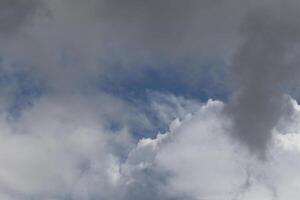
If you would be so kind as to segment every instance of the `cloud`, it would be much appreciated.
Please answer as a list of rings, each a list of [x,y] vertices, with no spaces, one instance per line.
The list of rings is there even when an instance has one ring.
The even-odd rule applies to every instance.
[[[89,109],[77,101],[69,102],[69,105],[62,105],[57,101],[53,100],[50,102],[46,100],[36,105],[25,113],[18,121],[10,124],[3,115],[1,130],[1,145],[2,151],[7,153],[1,155],[1,193],[9,195],[13,199],[47,198],[62,199],[68,198],[83,199],[89,199],[96,193],[96,189],[88,185],[96,185],[109,192],[109,187],[113,187],[115,181],[118,177],[115,167],[118,160],[109,149],[114,143],[113,134],[109,133],[101,122],[97,122],[98,117],[87,110]],[[126,143],[127,134],[125,130],[118,133],[118,141]],[[104,189],[107,185],[108,189]]]
[[[187,115],[185,119],[181,120],[174,120],[170,128],[170,131],[152,140],[150,139],[141,140],[137,149],[142,147],[147,153],[142,154],[147,156],[139,156],[141,163],[148,163],[143,160],[149,157],[149,148],[152,152],[150,159],[154,161],[155,165],[173,175],[167,179],[166,185],[167,191],[175,196],[184,194],[192,199],[235,199],[239,200],[258,199],[297,199],[297,194],[299,177],[297,171],[299,163],[297,158],[299,155],[299,139],[298,132],[291,133],[285,131],[292,128],[298,123],[287,125],[285,130],[279,133],[277,125],[272,133],[273,137],[269,147],[269,158],[267,162],[261,162],[261,160],[248,151],[247,147],[232,139],[230,133],[232,122],[226,115],[223,115],[224,103],[216,101],[210,101],[204,105],[193,115]],[[299,105],[292,100],[293,104],[292,109],[298,113]]]
[[[37,11],[40,7],[41,6],[40,1],[36,0],[30,0],[26,1],[18,0],[1,0],[0,3],[0,32],[2,36],[4,36],[2,35],[8,36],[15,33],[20,30],[21,27],[33,18]]]
[[[237,0],[222,1],[190,0],[184,2],[176,0],[152,1],[145,0],[141,1],[130,0],[125,2],[116,0],[111,1],[103,0],[73,1],[67,0],[61,1],[57,0],[47,1],[8,1],[15,2],[13,6],[3,6],[3,14],[11,9],[19,14],[18,8],[26,9],[26,17],[20,17],[23,21],[14,32],[20,34],[12,34],[10,38],[0,37],[1,44],[0,53],[6,68],[17,71],[25,68],[52,88],[61,92],[66,92],[94,87],[98,85],[116,85],[120,88],[128,79],[137,81],[141,86],[143,80],[150,82],[154,79],[167,90],[174,92],[174,84],[178,84],[186,93],[195,95],[202,91],[206,93],[221,88],[212,84],[220,83],[219,76],[213,76],[208,78],[205,74],[212,68],[223,68],[228,66],[230,58],[240,41],[238,30],[239,24],[251,8],[264,4],[260,2],[244,3]],[[207,92],[205,82],[211,82],[213,87]],[[172,83],[167,74],[171,76],[177,76]],[[199,86],[202,90],[195,88],[195,81]],[[148,73],[154,74],[150,79]],[[10,20],[4,19],[9,24]]]
[[[274,136],[270,145],[268,162],[262,162],[255,156],[248,152],[247,148],[232,138],[230,132],[233,121],[224,114],[225,103],[211,100],[197,108],[195,113],[186,113],[172,122],[168,131],[153,138],[144,138],[137,141],[131,137],[126,128],[115,131],[106,128],[105,121],[99,113],[96,104],[75,100],[69,100],[67,105],[64,98],[51,99],[47,98],[42,100],[29,109],[16,121],[8,121],[3,112],[0,122],[1,131],[0,138],[1,159],[0,172],[0,193],[9,199],[28,199],[37,198],[62,200],[70,198],[77,199],[160,199],[164,200],[187,199],[235,199],[239,200],[258,199],[296,199],[299,179],[298,172],[299,141],[298,132],[288,132],[296,127],[298,123],[296,116],[294,123],[276,126],[273,132]],[[299,106],[296,101],[291,99],[294,116],[299,115]],[[159,110],[167,115],[169,111],[161,106]],[[193,107],[193,102],[185,102]],[[176,97],[171,101],[176,102]],[[184,101],[179,98],[179,102]]]
[[[286,109],[284,94],[287,88],[296,83],[300,73],[299,68],[298,52],[300,27],[297,22],[299,6],[297,2],[291,1],[287,1],[284,5],[273,3],[261,8],[252,11],[241,26],[241,30],[245,40],[234,56],[229,74],[235,91],[228,109],[235,121],[235,127],[233,131],[233,136],[238,139],[246,145],[261,158],[265,157],[267,147],[271,139],[273,128]]]
[[[295,2],[289,1],[282,7],[270,0],[245,2],[234,0],[225,1],[131,0],[124,2],[120,0],[75,0],[27,1],[16,0],[12,1],[0,1],[0,44],[1,66],[0,171],[0,199],[112,199],[117,200],[154,199],[169,200],[186,199],[190,200],[205,199],[296,199],[299,186],[298,166],[299,148],[298,140],[299,104],[285,95],[295,82],[298,75],[298,45],[299,40],[298,9]],[[232,84],[233,95],[228,101],[212,100],[202,103],[188,97],[185,91],[215,90],[212,83],[219,83],[223,86],[227,81]],[[205,73],[217,65],[221,75],[209,77]],[[228,65],[229,79],[219,80]],[[13,117],[10,108],[19,110],[19,115]],[[142,90],[142,97],[131,94]],[[170,124],[169,130],[165,132],[165,126]],[[186,97],[179,97],[170,93],[175,93]],[[24,107],[22,102],[31,102]],[[40,15],[40,9],[47,12]],[[36,92],[40,95],[31,97]],[[267,158],[262,162],[259,158]]]
[[[105,97],[101,97],[101,103],[94,98],[86,99],[65,96],[43,97],[32,106],[23,111],[19,118],[12,120],[7,117],[7,113],[1,112],[0,128],[1,148],[0,184],[1,195],[8,199],[30,199],[34,198],[51,199],[96,199],[100,198],[109,199],[153,199],[178,199],[165,194],[164,185],[169,174],[159,168],[148,168],[148,166],[154,166],[151,154],[152,147],[142,140],[136,147],[135,140],[125,127],[117,130],[113,130],[107,127],[110,114],[115,121],[121,112],[114,113],[113,108],[124,109],[124,113],[131,113],[125,110],[129,108],[118,100],[107,96],[107,102],[104,102]],[[174,96],[172,102],[177,102]]]
[[[121,1],[91,0],[85,1],[53,0],[51,1],[39,1],[42,6],[35,7],[31,1],[12,1],[17,5],[12,7],[13,11],[18,13],[18,6],[27,10],[28,15],[19,18],[25,21],[17,27],[15,32],[20,34],[14,34],[9,39],[1,37],[0,53],[8,68],[17,65],[27,68],[34,74],[47,82],[53,88],[57,90],[74,90],[87,83],[87,79],[91,81],[104,80],[108,77],[118,78],[116,74],[120,71],[125,71],[119,75],[122,79],[122,74],[132,74],[134,80],[147,73],[148,69],[165,73],[169,71],[182,71],[187,74],[180,77],[184,85],[191,88],[192,79],[197,79],[197,74],[203,74],[199,68],[212,60],[223,60],[229,57],[236,43],[235,34],[242,14],[238,12],[232,12],[232,7],[220,1],[199,1],[189,0],[184,3],[180,1],[135,1],[130,0],[125,3]],[[33,11],[41,7],[45,10],[42,16]],[[3,13],[9,11],[10,7],[3,6]],[[184,70],[187,64],[191,70]],[[230,0],[229,5],[234,4],[234,0]],[[243,7],[243,11],[245,6],[237,5],[237,7]],[[8,19],[3,20],[10,24]],[[219,33],[225,36],[219,37]]]

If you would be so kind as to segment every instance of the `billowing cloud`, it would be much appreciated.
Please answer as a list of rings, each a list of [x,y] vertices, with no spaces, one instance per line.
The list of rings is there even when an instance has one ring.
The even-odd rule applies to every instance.
[[[236,199],[240,200],[257,199],[296,199],[299,188],[299,179],[298,172],[299,141],[298,132],[289,132],[298,124],[299,106],[295,100],[290,100],[294,114],[294,122],[285,127],[275,127],[274,134],[270,147],[270,159],[266,162],[262,162],[255,156],[248,152],[246,147],[237,142],[232,140],[230,133],[232,122],[224,113],[224,103],[211,100],[199,107],[195,113],[187,113],[180,118],[175,119],[170,125],[168,131],[153,138],[142,138],[136,144],[126,129],[115,131],[107,129],[92,102],[88,104],[72,100],[67,105],[63,99],[50,100],[46,98],[25,112],[23,116],[16,121],[8,121],[2,114],[1,123],[0,189],[3,198],[12,199],[28,199],[37,198],[62,200],[71,198],[76,199],[158,199],[166,200],[183,199]],[[159,110],[167,115],[169,111],[161,106]],[[173,97],[173,102],[184,100]],[[192,106],[193,102],[186,102]]]
[[[152,150],[155,150],[156,145],[152,145],[151,139],[143,139],[136,145],[136,141],[125,126],[117,130],[108,129],[107,121],[111,115],[114,120],[118,118],[113,108],[128,113],[128,107],[112,97],[101,97],[101,104],[97,101],[78,98],[63,96],[54,98],[50,97],[43,98],[29,109],[25,110],[18,119],[12,120],[3,112],[1,116],[1,146],[2,150],[0,173],[0,190],[3,197],[10,199],[30,199],[34,198],[53,199],[96,199],[100,198],[109,199],[174,199],[171,194],[167,194],[164,185],[170,175],[159,167],[155,167]],[[161,113],[165,112],[165,116],[172,115],[177,110],[183,113],[183,108],[174,106],[169,114],[161,104],[159,109]],[[179,105],[185,100],[172,97],[174,105]],[[193,106],[192,102],[184,102]],[[124,114],[121,118],[126,118]]]
[[[216,101],[210,101],[204,105],[193,115],[187,115],[185,119],[181,120],[174,120],[170,127],[170,132],[159,136],[155,140],[147,139],[140,141],[139,146],[143,146],[147,152],[146,156],[139,158],[149,158],[149,147],[152,151],[152,159],[156,165],[172,174],[166,183],[167,191],[176,196],[184,194],[191,199],[235,199],[239,200],[262,199],[297,199],[297,194],[299,177],[297,171],[299,163],[297,158],[299,155],[299,139],[298,132],[292,132],[286,131],[298,125],[295,123],[287,126],[279,132],[279,127],[275,126],[272,140],[269,147],[269,157],[268,162],[263,162],[254,155],[248,152],[247,148],[239,143],[232,141],[230,130],[231,122],[223,113],[224,103]],[[292,110],[298,114],[299,105],[292,99]],[[141,159],[144,163],[148,163]]]
[[[281,116],[286,110],[284,95],[285,90],[296,82],[300,74],[298,54],[300,26],[297,20],[299,16],[299,6],[298,2],[288,1],[283,5],[274,3],[265,7],[255,10],[249,15],[241,26],[241,30],[245,38],[244,44],[238,49],[236,54],[233,59],[230,75],[233,81],[235,92],[229,109],[235,121],[234,137],[239,139],[250,148],[251,151],[255,151],[260,156],[264,158],[268,144],[271,140],[272,130]]]

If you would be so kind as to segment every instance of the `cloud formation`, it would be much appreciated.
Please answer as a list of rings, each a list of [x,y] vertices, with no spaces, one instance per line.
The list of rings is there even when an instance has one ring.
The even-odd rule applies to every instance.
[[[26,23],[34,18],[34,16],[41,5],[40,1],[36,0],[30,0],[26,1],[20,0],[1,0],[0,3],[0,32],[3,37],[3,35],[7,36],[14,33],[18,31],[24,23]]]
[[[211,100],[204,104],[193,114],[187,114],[180,119],[176,119],[171,123],[168,131],[153,138],[144,138],[135,143],[128,132],[124,129],[114,132],[105,128],[101,122],[101,118],[96,116],[95,107],[72,100],[68,104],[58,99],[56,101],[45,99],[28,111],[17,121],[10,124],[2,114],[1,123],[1,150],[0,183],[1,197],[8,199],[28,199],[37,198],[62,200],[67,199],[96,199],[100,198],[109,199],[160,199],[164,200],[185,199],[236,199],[240,200],[257,199],[296,199],[299,179],[298,173],[299,139],[298,132],[287,132],[299,124],[295,117],[299,115],[299,106],[295,100],[290,100],[293,108],[295,122],[279,129],[275,127],[270,148],[271,159],[267,162],[262,162],[248,152],[245,147],[236,142],[232,141],[230,133],[231,120],[223,113],[224,103]]]
[[[229,106],[229,111],[232,115],[235,121],[234,137],[236,137],[249,147],[250,150],[256,152],[258,156],[264,157],[272,135],[272,130],[286,109],[284,94],[286,90],[291,84],[295,84],[300,74],[298,54],[299,40],[300,27],[297,21],[299,14],[299,6],[298,2],[288,1],[283,4],[272,4],[256,10],[249,14],[245,21],[241,26],[241,30],[245,40],[233,58],[232,66],[229,73],[232,79],[235,90],[236,91]]]
[[[198,0],[84,0],[0,0],[0,164],[0,199],[48,199],[63,200],[67,199],[150,200],[174,200],[227,199],[240,200],[297,199],[299,188],[299,128],[300,110],[297,101],[287,95],[297,82],[299,58],[299,7],[297,1],[275,2],[271,0],[245,2],[238,0],[217,1]],[[219,100],[207,100],[216,91],[215,84],[225,88]],[[221,78],[225,71],[229,73],[227,78]],[[208,91],[205,95],[200,91]],[[228,84],[232,90],[228,91]]]
[[[234,5],[234,0],[230,0],[229,6],[224,2],[203,0],[199,1],[189,0],[184,2],[180,1],[136,1],[132,0],[124,2],[120,1],[93,0],[83,1],[56,0],[48,1],[8,1],[16,3],[9,6],[2,6],[3,13],[24,13],[19,19],[20,23],[15,23],[13,17],[4,18],[2,25],[8,24],[15,27],[13,37],[1,39],[1,44],[0,52],[4,60],[9,66],[21,63],[23,68],[27,68],[47,82],[52,88],[69,90],[86,83],[86,79],[97,79],[106,80],[106,76],[113,76],[121,70],[128,74],[133,71],[133,78],[138,78],[151,70],[166,73],[170,70],[185,72],[184,84],[191,84],[190,78],[196,80],[201,71],[202,66],[213,60],[218,63],[221,58],[227,58],[233,50],[236,42],[234,37],[241,13],[233,11],[230,5]],[[38,9],[43,9],[42,14],[35,14]],[[187,64],[191,70],[184,70]],[[18,11],[19,7],[25,10],[22,12]],[[236,5],[243,10],[242,6]],[[40,2],[40,6],[35,2]],[[218,34],[222,32],[222,37]]]
[[[272,133],[274,136],[270,144],[269,148],[270,157],[268,162],[261,162],[261,160],[247,150],[247,147],[243,146],[236,142],[232,141],[230,131],[231,121],[223,113],[224,103],[216,101],[210,101],[203,105],[194,115],[188,115],[182,120],[174,120],[170,127],[170,131],[164,135],[160,135],[154,140],[149,139],[140,141],[139,146],[154,146],[152,151],[155,163],[162,169],[169,171],[173,175],[168,179],[167,186],[168,190],[174,195],[184,194],[191,199],[235,199],[239,200],[262,199],[297,199],[297,193],[299,177],[297,174],[299,150],[299,132],[289,132],[288,129],[294,129],[297,123],[291,123],[279,132],[277,124]],[[298,113],[293,115],[298,116],[299,106],[295,100],[289,99],[292,106],[292,111]]]

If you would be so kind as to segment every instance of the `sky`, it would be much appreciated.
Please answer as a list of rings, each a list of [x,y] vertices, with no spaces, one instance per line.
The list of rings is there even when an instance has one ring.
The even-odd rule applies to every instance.
[[[300,3],[296,0],[254,0],[250,1],[234,0],[0,0],[0,199],[15,200],[217,200],[299,200],[300,178],[299,172],[300,162],[300,78]]]

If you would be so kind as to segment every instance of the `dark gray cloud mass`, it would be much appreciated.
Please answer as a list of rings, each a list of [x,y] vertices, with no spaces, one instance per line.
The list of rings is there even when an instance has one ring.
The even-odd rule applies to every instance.
[[[233,58],[232,65],[230,69],[230,73],[235,91],[230,104],[229,109],[234,121],[234,127],[233,134],[241,141],[261,158],[265,158],[267,148],[272,136],[272,130],[285,110],[285,104],[284,93],[291,83],[295,83],[300,74],[299,61],[297,53],[295,50],[299,45],[300,37],[299,11],[299,5],[291,1],[286,1],[281,4],[274,4],[261,8],[255,10],[248,15],[241,27],[241,31],[245,40]]]
[[[173,43],[173,47],[178,47],[178,43],[183,39],[184,33],[189,23],[197,10],[197,1],[193,0],[189,0],[184,2],[179,0],[171,1],[173,0],[165,0],[161,1],[157,0],[152,1],[146,0],[139,1],[135,0],[124,1],[120,0],[106,0],[100,1],[98,17],[101,20],[112,22],[117,20],[120,24],[125,23],[132,29],[139,29],[143,35],[140,35],[144,41],[149,44],[155,42],[156,44],[163,43]]]
[[[27,1],[13,0],[15,1],[0,1],[5,3],[1,8],[4,17],[0,26],[9,26],[9,29],[3,27],[3,33],[25,33],[15,35],[8,40],[2,38],[0,52],[4,60],[12,64],[21,63],[35,73],[40,75],[49,85],[66,90],[72,89],[88,79],[102,78],[114,76],[119,73],[118,69],[134,75],[136,79],[148,71],[162,71],[167,74],[171,71],[185,71],[187,75],[182,76],[186,85],[192,85],[197,77],[193,71],[200,72],[203,65],[212,60],[218,62],[221,57],[227,57],[232,51],[235,38],[230,34],[236,31],[235,27],[240,18],[234,16],[239,16],[244,9],[234,9],[242,6],[238,3],[234,7],[236,0],[223,1],[191,0],[184,1],[176,0],[151,1],[147,0],[138,1],[102,0],[53,0],[49,1],[43,0],[37,1],[33,0]],[[38,15],[40,10],[46,10],[49,15],[45,16]],[[117,70],[111,70],[113,65],[117,65]],[[186,70],[186,65],[189,65],[192,70]],[[7,17],[4,13],[10,13]]]
[[[36,12],[40,5],[41,1],[37,0],[1,0],[0,3],[0,33],[3,34],[10,34],[18,29],[22,24],[27,22]]]
[[[78,0],[76,1],[66,1],[69,9],[68,13],[76,12],[83,13],[81,18],[100,26],[102,30],[99,32],[100,38],[112,44],[118,44],[121,49],[126,47],[126,53],[133,51],[135,55],[144,53],[140,56],[155,55],[155,59],[162,58],[176,59],[178,57],[191,56],[186,54],[193,54],[192,56],[201,56],[210,50],[214,46],[225,41],[217,42],[209,39],[212,33],[217,35],[218,30],[224,32],[225,38],[227,33],[232,31],[231,25],[227,23],[229,19],[235,24],[233,17],[240,14],[236,11],[232,12],[232,5],[237,2],[234,0],[225,1],[215,0],[211,1],[203,0],[188,0],[184,1],[178,0],[129,0],[125,1],[119,0],[94,0],[82,1]],[[203,46],[206,41],[206,47]]]

